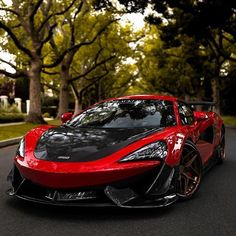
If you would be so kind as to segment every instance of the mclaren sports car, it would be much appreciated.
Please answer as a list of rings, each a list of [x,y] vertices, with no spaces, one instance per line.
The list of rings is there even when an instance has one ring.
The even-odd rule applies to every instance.
[[[147,208],[167,206],[175,202],[179,199],[185,200],[191,198],[198,191],[203,174],[210,167],[217,163],[222,163],[225,158],[225,129],[222,119],[215,113],[211,111],[195,111],[191,104],[170,96],[146,95],[137,95],[110,99],[97,103],[74,116],[70,113],[62,114],[62,125],[56,126],[45,125],[35,128],[27,133],[20,142],[15,155],[13,167],[9,174],[8,178],[12,186],[7,192],[10,196],[14,196],[26,200],[46,204],[80,206],[115,206],[129,208]]]

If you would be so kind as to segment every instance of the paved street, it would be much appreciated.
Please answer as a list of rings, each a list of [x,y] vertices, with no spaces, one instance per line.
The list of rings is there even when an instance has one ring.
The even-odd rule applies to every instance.
[[[138,209],[134,210],[120,209],[90,209],[53,207],[34,204],[14,199],[10,199],[5,193],[8,187],[6,177],[12,165],[12,158],[15,152],[16,146],[7,147],[0,150],[0,236],[11,235],[113,235],[171,235],[194,235],[209,236],[236,235],[236,129],[227,129],[227,161],[221,166],[217,166],[208,173],[203,180],[200,190],[195,198],[189,201],[178,203],[168,208],[160,209]]]

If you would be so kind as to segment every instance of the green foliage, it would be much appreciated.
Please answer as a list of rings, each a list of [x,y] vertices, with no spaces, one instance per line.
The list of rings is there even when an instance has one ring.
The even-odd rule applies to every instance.
[[[56,117],[57,113],[57,106],[43,106],[42,109],[43,114],[48,113],[50,117]]]
[[[199,62],[202,58],[199,53],[199,45],[189,38],[183,37],[184,45],[166,49],[164,43],[160,37],[160,32],[158,28],[153,26],[146,30],[146,36],[143,40],[143,43],[139,45],[138,49],[137,58],[136,69],[138,72],[138,78],[132,87],[129,88],[128,94],[136,93],[138,91],[141,93],[156,93],[169,94],[181,97],[185,94],[193,96],[196,96],[201,86],[201,81],[200,79],[203,75],[203,70],[196,70],[196,65],[192,62],[192,58],[195,58]]]
[[[24,119],[25,115],[19,112],[18,108],[14,105],[10,106],[6,107],[8,108],[0,108],[0,123],[4,123],[17,122],[24,121]]]
[[[0,95],[4,95],[11,96],[13,94],[14,86],[14,81],[9,79],[4,76],[1,76],[0,74]]]
[[[6,108],[0,107],[0,114],[3,113],[19,113],[19,111],[16,105],[12,104],[14,105],[10,105]]]
[[[20,113],[13,113],[7,112],[9,113],[2,113],[1,111],[0,116],[0,123],[4,123],[19,122],[24,121],[24,116],[25,118],[24,114]],[[2,133],[2,130],[1,131]]]
[[[236,8],[236,2],[223,0],[215,1],[184,1],[162,0],[158,1],[154,0],[147,1],[141,0],[118,0],[124,7],[126,12],[143,12],[152,5],[152,11],[146,19],[149,23],[156,26],[157,32],[148,32],[152,36],[146,39],[141,49],[140,58],[138,64],[140,78],[135,85],[129,92],[135,91],[167,93],[182,97],[186,96],[199,99],[211,99],[216,102],[216,107],[219,111],[219,104],[227,105],[225,101],[221,102],[220,94],[227,98],[225,89],[228,79],[233,87],[236,60],[236,49],[235,45],[236,41],[236,18],[235,14]],[[98,9],[108,9],[110,10],[114,8],[114,1],[106,0],[98,0],[96,2]],[[230,102],[234,102],[234,98],[230,98]]]
[[[135,56],[135,50],[130,47],[129,43],[137,41],[143,32],[133,32],[131,26],[121,26],[114,15],[109,12],[95,12],[91,5],[85,5],[75,19],[71,19],[70,15],[65,16],[66,20],[62,25],[58,26],[58,31],[53,37],[55,45],[45,59],[49,63],[53,62],[56,53],[62,51],[68,47],[68,42],[78,44],[82,44],[86,42],[91,42],[95,38],[94,42],[81,47],[74,52],[68,53],[64,59],[61,65],[48,71],[58,73],[53,81],[53,87],[60,87],[56,84],[61,82],[62,77],[61,73],[64,68],[69,67],[69,74],[67,81],[73,81],[79,95],[80,102],[83,107],[95,102],[108,96],[113,96],[118,93],[122,94],[123,87],[118,86],[122,83],[126,87],[133,72],[133,70],[128,70],[129,67],[126,66],[124,62],[127,58]],[[42,76],[47,83],[51,83],[51,77],[47,75]],[[73,33],[76,42],[71,42],[71,33]],[[73,60],[69,62],[70,56],[73,56]],[[116,88],[116,91],[110,88],[112,87]],[[100,35],[101,28],[103,31]],[[101,62],[106,61],[105,64]]]
[[[51,106],[57,106],[58,104],[58,99],[54,97],[44,96],[42,98],[42,106],[46,106],[44,107]]]
[[[13,55],[13,60],[12,67],[17,70],[15,76],[19,80],[19,74],[23,73],[26,79],[35,78],[33,66],[39,66],[42,86],[42,90],[51,90],[54,96],[58,96],[61,80],[66,79],[69,83],[73,82],[80,96],[81,103],[90,104],[100,99],[119,94],[124,94],[131,83],[130,82],[137,71],[138,70],[124,62],[129,58],[136,58],[135,54],[136,48],[130,46],[130,43],[135,43],[142,36],[143,32],[134,32],[130,26],[121,26],[118,20],[122,14],[114,14],[108,11],[96,11],[94,8],[94,1],[84,1],[80,0],[70,1],[36,1],[31,2],[15,0],[10,8],[12,11],[4,11],[1,17],[0,34],[5,37],[4,28],[6,25],[12,33],[20,44],[20,46],[14,41],[14,37],[4,38],[0,43],[3,50]],[[62,71],[69,68],[68,78],[64,78]],[[31,99],[40,96],[38,91]],[[59,14],[63,9],[67,9],[63,14]],[[17,11],[17,15],[13,11]]]
[[[51,117],[49,113],[47,112],[43,114],[43,117],[46,118],[50,118]]]
[[[70,98],[68,102],[78,101],[83,108],[101,99],[129,94],[146,93],[156,93],[169,94],[184,98],[186,96],[201,99],[209,99],[215,95],[210,83],[213,79],[218,81],[217,90],[224,94],[222,90],[231,87],[225,81],[234,77],[236,59],[235,32],[235,5],[231,2],[226,5],[224,0],[219,0],[217,4],[212,1],[168,1],[118,0],[127,8],[120,10],[115,7],[114,1],[104,0],[95,1],[89,0],[61,1],[57,0],[47,1],[23,1],[15,0],[9,8],[18,11],[20,16],[10,11],[2,11],[0,29],[0,47],[5,51],[13,55],[13,63],[9,62],[21,76],[17,75],[17,88],[22,87],[15,93],[28,99],[28,94],[23,91],[29,90],[29,78],[33,79],[34,65],[39,65],[41,85],[41,93],[51,91],[54,97],[58,97],[60,91],[69,91],[72,84],[74,89],[70,91]],[[124,12],[143,12],[150,2],[155,12],[146,19],[152,26],[146,24],[142,30],[135,33],[130,25],[122,26],[118,20]],[[43,97],[43,111],[55,115],[55,102]],[[8,27],[26,51],[21,49],[13,39],[4,29],[3,24]],[[46,110],[46,106],[53,106],[50,111]],[[25,77],[21,84],[20,77]],[[40,2],[39,7],[32,11]],[[68,9],[61,14],[62,9]],[[35,96],[40,96],[40,90]],[[0,78],[0,85],[4,79]],[[63,81],[67,83],[61,87]],[[6,7],[1,3],[1,7]]]
[[[222,116],[222,118],[224,121],[225,125],[233,126],[236,127],[236,116]]]

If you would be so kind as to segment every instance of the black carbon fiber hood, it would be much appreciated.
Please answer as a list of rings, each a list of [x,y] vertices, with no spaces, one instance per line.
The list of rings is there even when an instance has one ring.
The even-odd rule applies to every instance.
[[[72,128],[61,126],[56,128],[52,128],[43,133],[38,142],[36,146],[34,154],[35,154],[36,158],[46,160],[60,162],[87,162],[97,160],[105,157],[121,149],[135,141],[141,138],[149,135],[158,131],[162,130],[162,128],[148,129],[112,129],[90,128]]]

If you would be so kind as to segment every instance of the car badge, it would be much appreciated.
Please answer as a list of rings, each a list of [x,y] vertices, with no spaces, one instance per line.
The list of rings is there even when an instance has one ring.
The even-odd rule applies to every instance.
[[[57,159],[61,159],[66,160],[70,159],[70,156],[58,156]]]

